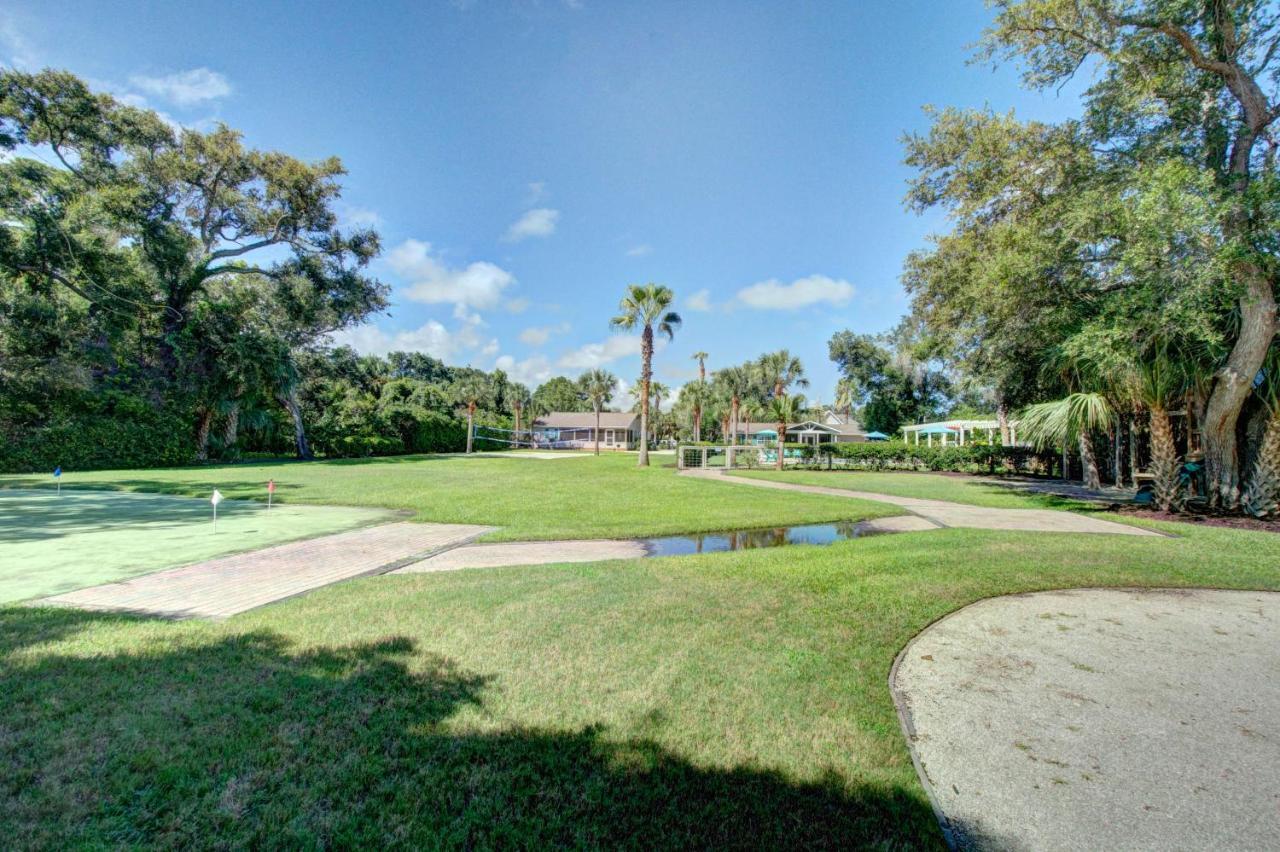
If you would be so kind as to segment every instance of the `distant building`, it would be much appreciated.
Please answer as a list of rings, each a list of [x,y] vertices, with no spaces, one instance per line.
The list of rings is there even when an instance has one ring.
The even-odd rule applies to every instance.
[[[789,442],[814,444],[863,442],[867,440],[866,434],[859,423],[850,419],[837,422],[830,422],[834,417],[822,416],[821,421],[807,420],[787,425],[785,438]],[[755,422],[745,422],[738,425],[736,443],[744,443],[769,444],[777,441],[777,423]]]
[[[596,443],[596,415],[592,412],[552,412],[535,420],[532,426],[535,445],[566,449],[593,449]],[[640,430],[639,414],[619,412],[602,412],[599,416],[600,431],[599,442],[601,449],[620,450],[633,449],[638,446]]]

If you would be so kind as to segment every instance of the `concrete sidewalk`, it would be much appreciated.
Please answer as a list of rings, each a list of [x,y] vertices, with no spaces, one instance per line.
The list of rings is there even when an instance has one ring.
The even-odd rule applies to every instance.
[[[223,618],[339,581],[366,575],[383,573],[475,539],[493,528],[480,526],[401,522],[376,526],[201,562],[33,601],[33,605],[57,605],[102,610],[124,611],[178,618],[196,617]]]
[[[1032,509],[1014,509],[982,507],[943,501],[904,497],[830,487],[802,485],[727,475],[716,469],[691,469],[682,471],[681,475],[718,481],[738,485],[881,502],[895,505],[940,527],[951,527],[1038,532],[1090,533],[1158,537],[1162,535],[1151,530],[1064,511]]]

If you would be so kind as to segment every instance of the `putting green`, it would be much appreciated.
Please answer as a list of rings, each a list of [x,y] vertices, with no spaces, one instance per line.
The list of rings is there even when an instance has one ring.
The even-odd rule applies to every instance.
[[[60,497],[51,490],[0,490],[0,603],[52,595],[215,557],[363,526],[394,517],[384,510],[325,506],[276,505],[268,511],[264,503],[228,499],[219,504],[216,534],[211,523],[212,509],[208,500],[148,494],[64,489]]]

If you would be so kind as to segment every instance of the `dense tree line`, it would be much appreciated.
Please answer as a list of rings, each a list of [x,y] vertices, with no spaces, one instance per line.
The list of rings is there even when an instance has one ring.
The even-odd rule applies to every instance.
[[[1179,470],[1169,417],[1180,414],[1185,432],[1198,437],[1211,505],[1230,511],[1241,505],[1255,514],[1275,513],[1280,471],[1280,393],[1276,376],[1278,191],[1276,122],[1280,115],[1280,19],[1273,4],[1231,0],[996,0],[996,19],[984,42],[985,55],[1019,62],[1029,86],[1058,88],[1084,66],[1094,73],[1081,118],[1054,125],[986,111],[935,111],[930,131],[907,139],[907,162],[918,171],[907,200],[917,210],[941,209],[951,217],[952,229],[909,259],[904,276],[924,342],[963,373],[987,382],[1002,409],[1058,400],[1056,408],[1030,411],[1045,440],[1077,449],[1087,471],[1097,480],[1094,442],[1106,434],[1119,449],[1123,432],[1142,422],[1152,444],[1153,468],[1166,478]]]
[[[370,229],[341,227],[335,210],[343,169],[337,158],[308,163],[278,152],[250,149],[235,130],[174,128],[153,112],[120,103],[66,72],[0,72],[0,442],[0,468],[11,470],[163,465],[238,458],[245,453],[339,456],[461,450],[469,445],[467,421],[510,428],[552,409],[591,410],[580,385],[558,376],[532,394],[500,373],[453,367],[418,352],[365,357],[328,344],[332,333],[362,322],[386,307],[388,288],[366,272],[379,250],[379,236]]]

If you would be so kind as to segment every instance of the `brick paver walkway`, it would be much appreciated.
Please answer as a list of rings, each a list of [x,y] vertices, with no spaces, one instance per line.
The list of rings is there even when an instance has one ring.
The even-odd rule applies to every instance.
[[[188,565],[42,599],[34,603],[61,605],[92,609],[127,611],[171,617],[223,618],[342,580],[390,571],[478,537],[493,528],[481,526],[400,522],[330,535]]]
[[[942,527],[962,527],[983,529],[1040,532],[1096,533],[1138,536],[1161,536],[1155,531],[1071,512],[1052,510],[995,508],[975,506],[945,501],[905,497],[819,486],[812,486],[726,475],[718,469],[691,469],[683,471],[682,475],[716,480],[733,484],[890,503]]]

